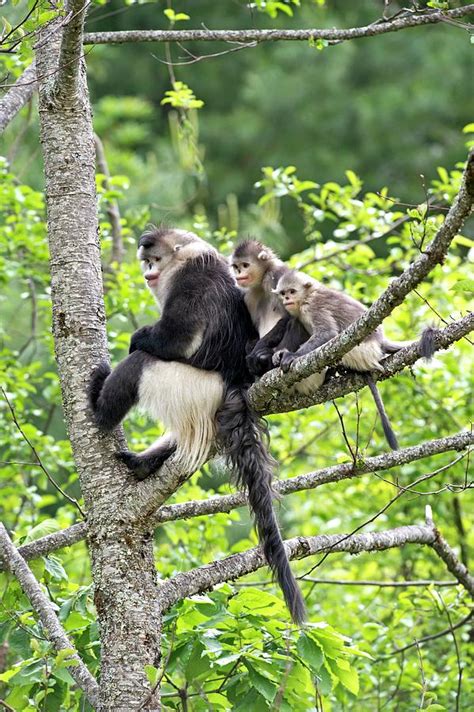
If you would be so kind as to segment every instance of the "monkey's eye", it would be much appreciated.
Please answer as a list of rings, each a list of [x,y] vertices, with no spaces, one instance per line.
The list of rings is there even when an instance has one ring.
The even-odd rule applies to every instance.
[[[296,290],[294,289],[290,289],[289,292],[292,296],[293,295],[296,293]]]
[[[251,265],[247,262],[243,262],[242,265],[243,268],[246,269]]]
[[[158,256],[156,256],[155,258],[154,256],[154,261],[156,262],[160,262],[162,258]]]
[[[237,264],[232,264],[231,266],[234,271],[236,271],[238,268]]]

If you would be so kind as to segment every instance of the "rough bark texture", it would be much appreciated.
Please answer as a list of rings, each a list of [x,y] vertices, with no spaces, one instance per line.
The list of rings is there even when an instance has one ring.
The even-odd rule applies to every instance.
[[[378,551],[403,546],[410,543],[425,544],[434,544],[436,533],[434,527],[427,526],[405,526],[381,532],[347,535],[323,535],[311,537],[296,537],[284,542],[290,559],[299,559],[319,553],[347,552],[353,554],[357,554],[363,551]],[[266,565],[261,549],[257,547],[244,552],[233,555],[219,561],[177,575],[162,585],[160,595],[163,607],[167,608],[187,596],[208,590],[219,583],[235,579],[255,571]]]
[[[39,90],[40,129],[45,168],[55,349],[62,390],[64,411],[87,511],[87,521],[35,544],[25,555],[51,552],[51,541],[64,545],[80,539],[87,533],[102,644],[102,661],[98,710],[102,712],[128,712],[135,709],[160,710],[158,692],[151,693],[144,669],[146,664],[159,665],[162,604],[168,606],[178,599],[254,570],[265,564],[259,547],[178,576],[158,588],[153,558],[152,533],[153,523],[198,514],[215,504],[194,503],[193,512],[187,504],[158,509],[188,476],[170,462],[160,470],[160,476],[138,484],[113,457],[122,436],[102,436],[92,424],[86,398],[86,385],[93,367],[107,356],[95,187],[94,143],[83,56],[83,27],[87,0],[68,0],[66,19],[54,21],[39,37],[36,61]],[[410,268],[395,280],[367,314],[335,344],[301,362],[285,379],[271,374],[261,388],[255,386],[254,399],[262,411],[275,400],[275,409],[289,409],[285,393],[280,407],[274,398],[277,386],[284,388],[321,366],[321,358],[332,363],[379,323],[443,256],[472,203],[472,162],[460,193],[436,239]],[[303,557],[323,551],[357,551],[376,550],[412,543],[431,544],[461,583],[470,588],[472,580],[431,524],[423,527],[406,527],[379,533],[299,538],[287,542],[291,557]],[[311,30],[292,33],[254,32],[252,42],[323,37],[337,41],[376,34],[463,15],[467,8],[441,13],[436,11],[402,17],[398,20],[350,30]],[[40,597],[28,575],[29,569],[4,532],[0,531],[6,564],[23,582],[54,643],[63,647],[69,641],[62,630],[55,628],[44,598]],[[403,462],[403,451],[360,466],[355,473],[351,465],[307,476],[304,480],[281,484],[283,494],[331,481]],[[356,378],[325,385],[316,395],[320,402],[362,386]],[[420,357],[416,345],[387,360],[386,378]],[[440,347],[445,347],[472,327],[468,318],[437,333]],[[467,445],[466,434],[457,434],[449,444],[438,445],[428,453],[422,444],[410,452],[410,459]],[[96,689],[84,666],[79,666],[78,684],[93,698]],[[230,33],[192,32],[193,39],[242,39]],[[242,494],[219,499],[220,512],[243,503]],[[160,33],[160,41],[186,40],[186,32]],[[157,39],[153,32],[146,39]]]
[[[338,464],[275,483],[275,490],[282,496],[296,492],[316,488],[328,483],[361,476],[364,474],[397,467],[427,457],[454,450],[459,451],[474,443],[474,433],[465,431],[455,435],[433,440],[414,446],[372,457],[364,458],[355,469],[352,462]],[[183,503],[161,506],[153,516],[152,523],[157,526],[166,522],[231,511],[247,503],[247,498],[243,491],[229,495],[216,495],[204,500],[193,500]],[[87,523],[81,522],[64,530],[50,534],[20,547],[19,551],[25,559],[30,559],[48,554],[56,550],[73,544],[85,538],[87,531]]]
[[[3,559],[5,568],[15,575],[18,580],[23,591],[29,599],[40,620],[45,632],[57,651],[69,649],[74,651],[74,645],[63,630],[52,605],[43,592],[37,580],[11,541],[3,524],[0,523],[0,554]],[[68,658],[75,660],[77,664],[68,668],[70,673],[77,683],[84,691],[87,698],[91,705],[95,706],[98,701],[98,686],[94,678],[75,651]]]
[[[438,531],[436,531],[436,536],[434,541],[432,544],[432,548],[445,563],[448,569],[469,592],[474,599],[474,577],[469,572],[465,565],[459,560],[454,551]]]
[[[338,552],[346,552],[352,554],[385,550],[391,548],[399,548],[409,544],[419,544],[431,546],[458,581],[470,594],[474,597],[474,579],[436,528],[431,518],[431,509],[427,508],[426,524],[422,526],[413,525],[400,527],[385,531],[354,534],[323,535],[310,537],[296,537],[285,542],[289,559],[300,559],[320,553],[327,554]],[[164,609],[188,596],[208,590],[217,584],[239,578],[266,565],[261,549],[257,547],[241,553],[230,556],[222,560],[177,575],[161,585],[160,598]]]
[[[249,391],[250,401],[254,408],[265,414],[285,412],[318,404],[358,391],[368,385],[364,374],[351,373],[334,377],[311,394],[303,396],[288,390],[288,376],[293,384],[296,373],[299,380],[313,370],[315,372],[321,369],[321,364],[334,363],[334,354],[342,350],[346,352],[346,343],[344,335],[350,333],[348,328],[341,336],[337,337],[307,356],[301,357],[287,374],[278,369],[274,369],[263,376]],[[383,360],[384,371],[371,373],[374,381],[379,382],[388,379],[405,368],[412,365],[422,357],[420,342],[416,342]],[[444,328],[436,330],[433,340],[438,350],[445,349],[471,332],[474,328],[474,312]],[[351,327],[351,333],[355,333],[356,329]],[[362,321],[358,320],[354,325]]]
[[[53,328],[56,356],[62,389],[64,411],[88,514],[88,540],[91,556],[95,595],[102,640],[101,699],[98,709],[102,711],[127,712],[136,707],[150,689],[143,665],[158,663],[160,618],[157,602],[156,578],[151,537],[143,528],[122,520],[121,497],[127,475],[124,467],[118,465],[113,455],[116,445],[114,438],[101,436],[91,422],[86,395],[86,385],[93,367],[107,355],[99,244],[97,236],[97,207],[95,187],[94,141],[84,67],[80,56],[82,42],[77,40],[83,21],[77,12],[82,3],[75,2],[68,10],[74,9],[72,23],[65,26],[60,49],[61,33],[50,33],[48,41],[39,43],[37,54],[38,75],[40,82],[40,128],[45,168],[53,310]],[[55,76],[60,52],[67,63]],[[159,709],[154,695],[144,709]],[[73,67],[77,69],[75,77],[70,74]]]
[[[228,42],[253,43],[280,41],[307,41],[311,39],[322,39],[339,42],[358,38],[375,36],[408,28],[423,25],[440,23],[446,20],[458,18],[474,12],[474,4],[469,4],[461,8],[457,8],[443,12],[436,10],[426,12],[412,13],[396,19],[372,24],[368,26],[344,29],[255,30],[170,30],[166,31],[158,30],[146,30],[87,33],[84,37],[84,44],[95,44],[137,42],[173,42],[196,41],[224,41]]]
[[[33,62],[24,72],[15,83],[11,89],[0,99],[0,134],[3,132],[9,123],[30,99],[37,88],[35,63]]]

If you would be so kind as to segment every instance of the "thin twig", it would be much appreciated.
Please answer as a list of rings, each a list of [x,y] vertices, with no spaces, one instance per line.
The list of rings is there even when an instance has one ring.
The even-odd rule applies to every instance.
[[[63,497],[77,508],[83,518],[85,518],[85,514],[77,500],[66,493],[56,482],[44,465],[36,449],[25,433],[18,421],[15,411],[3,387],[0,387],[4,398],[10,411],[13,422],[24,440],[30,448],[39,466],[40,467],[50,483]]]

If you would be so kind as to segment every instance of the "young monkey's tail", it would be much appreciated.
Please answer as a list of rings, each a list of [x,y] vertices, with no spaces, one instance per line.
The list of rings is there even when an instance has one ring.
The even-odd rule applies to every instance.
[[[248,493],[249,504],[255,518],[255,524],[265,557],[281,588],[293,621],[300,625],[305,619],[305,605],[297,583],[292,573],[273,507],[272,501],[275,495],[272,487],[273,461],[265,446],[266,426],[249,405],[246,390],[231,386],[226,393],[224,401],[216,417],[218,440],[224,449],[238,484],[245,487]]]
[[[398,442],[396,436],[384,407],[383,402],[377,387],[371,375],[366,373],[366,380],[372,395],[379,414],[386,439],[389,445],[392,450],[398,450],[399,448]]]

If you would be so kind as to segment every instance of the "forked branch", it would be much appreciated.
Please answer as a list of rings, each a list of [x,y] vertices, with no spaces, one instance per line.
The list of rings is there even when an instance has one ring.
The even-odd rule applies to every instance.
[[[62,627],[51,604],[43,593],[39,583],[12,542],[3,524],[0,523],[0,555],[3,560],[5,568],[16,577],[23,591],[30,601],[44,629],[46,635],[58,652],[62,650],[70,650],[71,654],[67,657],[75,663],[68,667],[68,671],[82,690],[90,703],[94,708],[98,702],[98,684],[75,650],[73,644]]]
[[[392,280],[387,288],[363,315],[342,333],[311,353],[298,359],[287,374],[275,369],[264,376],[252,389],[252,402],[256,409],[266,411],[269,396],[273,391],[286,389],[303,378],[319,371],[323,368],[337,363],[346,353],[376,329],[382,322],[405,298],[413,289],[417,287],[436,265],[442,263],[454,238],[458,233],[470,213],[474,199],[474,149],[468,157],[459,192],[444,221],[433,240],[422,254],[400,275]]]
[[[356,554],[366,551],[378,551],[405,546],[407,544],[429,545],[436,551],[462,586],[474,596],[474,580],[457,558],[453,550],[443,541],[443,556],[437,543],[442,539],[431,518],[431,510],[427,507],[427,520],[424,526],[409,525],[380,532],[346,535],[323,535],[311,537],[296,537],[285,542],[290,559],[300,559],[320,553],[329,554],[340,552]],[[253,572],[266,565],[261,548],[257,547],[241,553],[230,556],[222,560],[178,574],[161,585],[160,592],[160,600],[165,609],[188,596],[209,590],[217,584],[236,579]]]
[[[466,431],[450,436],[425,442],[419,445],[405,448],[362,460],[355,469],[352,462],[338,464],[275,483],[275,488],[281,496],[285,496],[295,492],[317,488],[325,484],[358,477],[367,473],[385,470],[453,450],[460,451],[474,443],[474,434]],[[217,495],[204,500],[193,500],[183,503],[161,506],[153,516],[153,524],[157,526],[165,522],[229,512],[248,503],[246,496],[242,491],[231,495]],[[22,557],[28,560],[46,555],[58,549],[72,545],[87,537],[87,522],[80,522],[64,530],[49,534],[37,540],[19,547]]]

